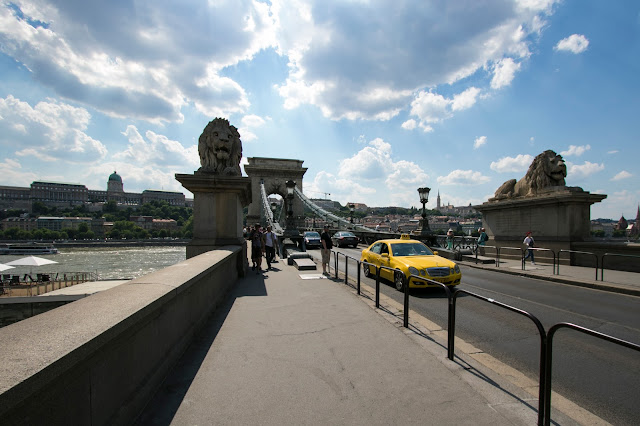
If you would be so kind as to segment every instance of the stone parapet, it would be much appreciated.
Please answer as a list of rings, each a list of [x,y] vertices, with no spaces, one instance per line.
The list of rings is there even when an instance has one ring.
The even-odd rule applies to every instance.
[[[131,424],[150,399],[168,372],[175,364],[197,331],[222,301],[230,288],[237,282],[238,272],[236,266],[244,251],[238,245],[208,252],[121,285],[0,329],[0,424],[82,424],[103,425]]]

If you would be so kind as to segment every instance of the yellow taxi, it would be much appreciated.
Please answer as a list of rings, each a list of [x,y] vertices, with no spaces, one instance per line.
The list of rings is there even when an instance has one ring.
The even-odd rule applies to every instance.
[[[376,267],[385,266],[380,271],[380,276],[393,282],[398,290],[403,290],[407,280],[411,275],[415,275],[451,286],[459,285],[461,281],[461,272],[459,266],[454,262],[439,256],[421,241],[410,239],[409,235],[403,234],[400,239],[390,239],[377,241],[361,252],[361,262],[366,262],[370,264],[362,263],[365,277],[375,277]],[[409,281],[409,288],[419,288],[436,287],[438,285],[421,280],[412,278]],[[403,274],[396,272],[400,270]]]

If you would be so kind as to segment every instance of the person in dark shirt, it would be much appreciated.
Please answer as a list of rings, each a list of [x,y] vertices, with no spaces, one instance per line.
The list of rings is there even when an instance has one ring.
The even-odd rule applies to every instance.
[[[321,238],[322,247],[321,250],[322,261],[323,275],[329,275],[328,268],[329,270],[328,264],[329,265],[332,246],[331,234],[330,236],[329,232],[329,227],[325,223]]]

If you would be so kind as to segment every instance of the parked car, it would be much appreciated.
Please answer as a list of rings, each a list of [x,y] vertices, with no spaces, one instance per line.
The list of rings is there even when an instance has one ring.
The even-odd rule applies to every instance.
[[[400,239],[390,239],[377,241],[361,252],[361,262],[367,262],[377,267],[384,266],[391,269],[384,268],[380,270],[380,276],[394,283],[396,288],[402,291],[408,280],[409,288],[420,288],[435,287],[439,285],[409,277],[415,275],[439,282],[451,287],[461,283],[461,272],[459,267],[455,262],[439,256],[421,241],[413,240],[407,235],[403,235]],[[363,263],[363,270],[366,277],[374,275],[376,270],[374,266]]]
[[[307,248],[319,248],[322,246],[321,241],[320,235],[318,232],[312,231],[305,231],[303,235],[304,240],[306,249]]]
[[[357,247],[360,239],[351,232],[347,231],[337,231],[332,237],[332,242],[334,246],[339,247],[344,247],[348,246]]]

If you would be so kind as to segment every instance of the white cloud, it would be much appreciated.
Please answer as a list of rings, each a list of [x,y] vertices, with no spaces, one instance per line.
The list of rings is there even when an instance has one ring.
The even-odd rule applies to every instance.
[[[248,142],[254,140],[258,138],[253,131],[255,129],[263,126],[266,122],[266,120],[259,116],[255,115],[245,115],[241,120],[241,125],[238,130],[240,134],[242,142]],[[271,120],[268,117],[267,120]]]
[[[454,111],[458,111],[467,109],[474,105],[479,94],[480,90],[474,87],[456,95],[451,99],[445,97],[437,93],[423,91],[418,94],[411,104],[411,114],[419,119],[421,128],[426,132],[433,130],[430,124],[440,122],[451,117]]]
[[[526,172],[528,169],[534,158],[533,156],[529,155],[524,155],[520,154],[515,157],[504,157],[495,162],[491,162],[490,167],[493,170],[499,173]]]
[[[627,179],[633,177],[633,174],[623,170],[614,176],[611,180],[613,181],[617,181]]]
[[[560,155],[565,156],[580,156],[586,152],[587,151],[591,149],[590,145],[582,146],[580,146],[570,145],[568,150],[560,152]]]
[[[389,169],[393,163],[391,159],[391,145],[378,138],[370,142],[369,146],[365,147],[352,157],[340,161],[338,175],[343,178],[376,179],[385,178]]]
[[[567,174],[573,178],[580,178],[584,177],[589,176],[600,171],[604,170],[605,166],[602,164],[592,163],[586,160],[585,163],[581,165],[578,165],[567,162],[568,169]]]
[[[451,111],[458,111],[467,109],[471,107],[475,104],[477,98],[480,93],[480,89],[475,87],[471,87],[463,92],[454,96],[453,100],[451,102]]]
[[[370,193],[375,189],[378,205],[415,205],[417,188],[428,183],[429,177],[420,166],[410,161],[401,160],[396,162],[392,158],[392,145],[377,137],[352,157],[340,161],[339,171],[336,180],[343,183],[345,188],[341,191],[344,200],[363,199],[363,194],[358,194],[353,189],[353,185],[357,185],[360,189],[369,188],[365,193]],[[335,195],[333,199],[342,199]],[[350,195],[346,196],[347,191]]]
[[[134,117],[155,122],[167,121],[182,122],[182,106],[190,104],[206,116],[221,116],[242,112],[250,106],[245,91],[237,82],[221,75],[225,68],[250,58],[262,49],[275,46],[274,19],[265,3],[249,0],[229,2],[190,2],[178,4],[150,2],[136,3],[92,3],[90,8],[80,3],[63,6],[58,2],[42,0],[37,5],[20,1],[15,2],[13,7],[6,4],[0,9],[0,36],[2,40],[3,52],[25,66],[31,73],[34,80],[50,88],[60,96],[86,104],[115,117]]]
[[[577,34],[574,34],[570,36],[559,41],[554,48],[555,50],[560,51],[565,51],[577,54],[581,53],[587,50],[589,42],[585,36]]]
[[[410,119],[402,123],[401,127],[404,129],[408,130],[412,130],[416,128],[417,127],[417,123],[414,119]]]
[[[522,61],[530,56],[531,36],[539,34],[556,1],[520,2],[491,1],[482,3],[466,2],[448,2],[444,5],[437,0],[425,0],[414,4],[409,8],[398,8],[391,0],[342,2],[331,8],[333,13],[327,13],[325,2],[320,0],[298,1],[291,3],[272,1],[272,10],[278,24],[278,51],[290,58],[289,74],[284,84],[277,87],[286,108],[295,108],[305,104],[316,105],[328,119],[364,119],[387,120],[397,115],[411,99],[419,98],[430,106],[421,114],[415,114],[422,123],[437,123],[456,111],[462,110],[474,104],[479,93],[486,92],[492,83],[494,88],[503,87],[511,82]],[[493,70],[492,82],[486,77],[474,87],[442,105],[442,100],[431,94],[438,86],[457,83],[483,69]],[[381,19],[380,7],[388,11]]]
[[[437,178],[437,182],[442,185],[462,185],[467,186],[483,184],[489,182],[490,178],[481,174],[483,173],[470,170],[454,170],[446,176],[440,176]]]
[[[487,141],[487,137],[485,136],[479,136],[481,137],[477,137],[474,142],[474,149],[477,149],[485,145]]]
[[[499,89],[506,86],[510,85],[512,81],[515,77],[515,73],[520,70],[521,64],[517,63],[511,58],[505,58],[496,63],[494,67],[494,73],[493,77],[491,81],[491,88],[495,89]]]
[[[135,126],[129,125],[122,134],[128,139],[129,145],[126,150],[113,154],[113,159],[128,162],[146,165],[148,167],[155,167],[161,169],[166,169],[167,167],[186,168],[198,167],[200,162],[196,144],[186,148],[180,142],[171,140],[164,136],[148,130],[143,137]]]
[[[106,147],[99,141],[92,138],[85,133],[89,124],[91,117],[87,110],[49,99],[38,103],[33,107],[28,103],[21,101],[10,95],[4,99],[0,98],[0,144],[10,149],[21,148],[16,154],[22,156],[34,156],[43,161],[59,161],[77,163],[89,163],[103,159],[107,153]]]
[[[22,166],[20,162],[14,159],[7,158],[0,162],[0,175],[2,176],[5,183],[10,183],[11,186],[18,186],[29,187],[33,181],[38,180],[38,176],[32,172],[22,170]]]

